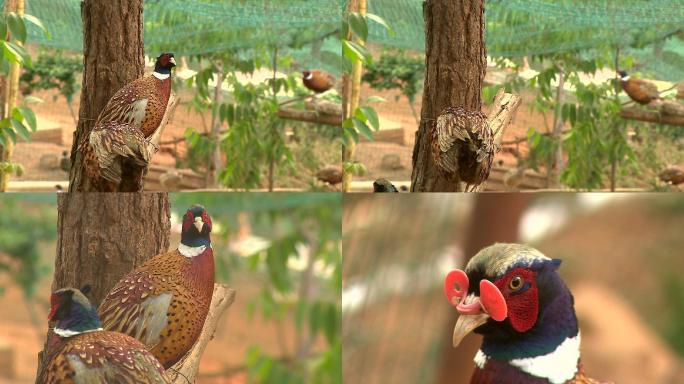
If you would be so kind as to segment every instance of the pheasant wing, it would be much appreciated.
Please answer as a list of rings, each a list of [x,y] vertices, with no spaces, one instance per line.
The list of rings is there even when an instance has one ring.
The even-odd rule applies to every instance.
[[[109,181],[117,184],[121,182],[122,166],[123,161],[129,161],[140,167],[145,167],[149,164],[152,154],[156,151],[156,147],[148,141],[145,138],[141,131],[132,124],[124,124],[112,121],[97,124],[90,134],[90,145],[96,157],[103,178]]]
[[[168,277],[161,278],[144,269],[140,269],[131,273],[125,278],[117,283],[105,298],[98,309],[98,313],[101,318],[104,329],[129,335],[142,342],[149,350],[159,343],[162,332],[168,323],[168,312],[173,294],[158,287],[169,281]]]

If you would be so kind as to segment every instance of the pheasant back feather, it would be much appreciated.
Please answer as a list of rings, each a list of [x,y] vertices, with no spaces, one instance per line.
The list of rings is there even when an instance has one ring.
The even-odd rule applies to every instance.
[[[179,361],[192,346],[200,334],[211,302],[214,280],[214,263],[210,247],[203,254],[190,258],[183,256],[176,250],[154,257],[122,279],[110,292],[103,301],[98,310],[104,329],[121,332],[139,339],[159,359],[163,366],[167,368]]]
[[[102,331],[85,333],[64,339],[50,354],[49,360],[42,374],[40,382],[47,384],[70,384],[91,383],[96,384],[119,383],[131,384],[136,383],[167,383],[168,380],[164,373],[164,369],[156,358],[138,341],[121,333]]]
[[[453,180],[459,179],[471,185],[479,185],[488,178],[493,160],[498,148],[494,141],[494,135],[485,114],[478,111],[470,111],[460,107],[448,107],[439,115],[432,129],[432,153],[434,162],[442,175]]]

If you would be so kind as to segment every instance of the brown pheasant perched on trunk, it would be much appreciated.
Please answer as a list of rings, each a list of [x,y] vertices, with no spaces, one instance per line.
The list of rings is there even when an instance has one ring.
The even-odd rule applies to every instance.
[[[78,149],[83,153],[85,165],[85,174],[95,191],[110,191],[133,192],[142,190],[142,178],[157,147],[154,141],[159,139],[153,135],[159,129],[166,110],[171,91],[171,69],[176,65],[173,53],[164,53],[157,58],[154,71],[151,75],[140,78],[124,86],[111,98],[99,116],[95,125],[89,136],[85,137]]]
[[[212,222],[205,208],[199,205],[194,205],[186,213],[183,219],[181,242],[177,249],[153,257],[127,275],[115,285],[102,302],[98,310],[104,329],[124,333],[140,340],[161,363],[167,369],[180,360],[192,347],[200,335],[210,306],[214,285],[214,261],[210,238]]]
[[[331,89],[335,84],[335,78],[330,74],[324,71],[315,69],[313,70],[305,70],[302,72],[303,76],[302,80],[304,85],[309,89],[317,93],[322,93],[327,91]]]
[[[432,130],[432,151],[433,159],[438,169],[444,176],[453,180],[460,180],[473,187],[485,182],[489,175],[494,157],[499,148],[494,142],[494,135],[485,114],[478,111],[469,111],[461,107],[447,107],[439,116]]]
[[[622,88],[632,100],[640,104],[645,105],[655,100],[660,98],[658,90],[655,84],[641,79],[633,78],[625,71],[617,71],[621,79],[621,84]]]

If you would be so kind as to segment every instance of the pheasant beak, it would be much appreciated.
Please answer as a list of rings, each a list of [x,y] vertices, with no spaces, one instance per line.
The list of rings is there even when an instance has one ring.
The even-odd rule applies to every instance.
[[[203,222],[201,217],[197,217],[194,219],[194,223],[193,223],[197,229],[199,233],[201,233],[204,226],[204,222]]]
[[[173,66],[176,66],[176,62],[174,57],[171,57],[169,61],[172,65],[173,63]]]
[[[465,336],[484,323],[490,318],[489,314],[482,311],[479,298],[473,294],[467,296],[459,306],[459,311],[460,315],[457,321],[454,329],[452,341],[454,347],[457,347],[461,342]]]

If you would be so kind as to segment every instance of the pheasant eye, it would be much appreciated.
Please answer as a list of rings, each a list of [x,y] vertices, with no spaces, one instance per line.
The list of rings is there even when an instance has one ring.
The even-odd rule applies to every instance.
[[[509,288],[513,291],[517,291],[523,287],[523,281],[522,277],[518,276],[514,276],[509,282]]]

